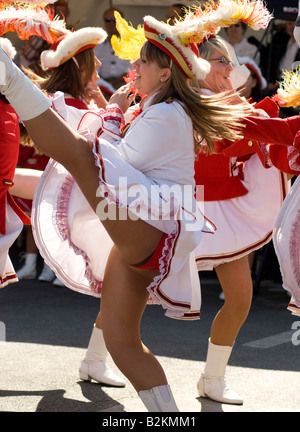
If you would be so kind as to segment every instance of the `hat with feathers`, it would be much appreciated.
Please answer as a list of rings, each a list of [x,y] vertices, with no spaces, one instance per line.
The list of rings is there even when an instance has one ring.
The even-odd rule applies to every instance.
[[[150,16],[144,17],[144,24],[143,29],[140,25],[136,30],[130,25],[119,15],[115,12],[120,38],[113,36],[111,42],[117,56],[132,61],[139,57],[139,51],[142,45],[146,40],[155,45],[167,54],[183,71],[188,78],[204,79],[210,69],[210,65],[206,60],[199,58],[197,46],[205,40],[211,35],[216,33],[223,27],[228,27],[240,21],[244,22],[255,30],[267,27],[272,16],[265,6],[262,0],[220,0],[217,2],[210,0],[203,6],[195,6],[190,8],[183,19],[178,18],[172,26],[167,23],[161,22]]]
[[[242,65],[246,65],[248,69],[252,71],[255,75],[256,79],[260,82],[262,90],[263,89],[267,87],[267,83],[266,80],[262,74],[260,67],[258,66],[254,60],[248,57],[238,57],[239,63]]]
[[[70,33],[61,37],[51,46],[49,50],[43,51],[41,54],[41,65],[44,70],[56,68],[70,59],[79,53],[89,48],[93,48],[104,41],[108,35],[101,27],[86,27]]]

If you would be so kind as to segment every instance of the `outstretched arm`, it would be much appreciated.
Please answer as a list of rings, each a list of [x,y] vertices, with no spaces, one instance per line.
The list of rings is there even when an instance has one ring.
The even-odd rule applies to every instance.
[[[294,142],[295,137],[297,133],[300,129],[300,116],[294,116],[292,117],[283,119],[281,118],[268,118],[252,117],[248,117],[244,119],[245,128],[243,128],[243,135],[245,139],[249,139],[254,140],[261,142],[269,143],[287,146],[292,146]]]

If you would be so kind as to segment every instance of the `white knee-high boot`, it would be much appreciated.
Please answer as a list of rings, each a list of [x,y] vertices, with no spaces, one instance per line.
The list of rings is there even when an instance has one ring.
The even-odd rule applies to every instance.
[[[226,387],[225,376],[225,372],[232,349],[232,346],[226,346],[216,345],[209,341],[207,356],[205,369],[198,382],[197,385],[199,396],[207,397],[218,402],[232,404],[243,404],[243,401],[237,394]]]
[[[37,275],[37,269],[36,269],[38,253],[25,253],[25,260],[24,264],[17,272],[18,279],[22,280],[23,279],[35,279]]]
[[[158,386],[153,388],[149,390],[145,390],[138,392],[138,394],[148,411],[149,412],[180,412],[176,404],[174,399],[169,385]]]
[[[19,117],[22,121],[33,119],[41,114],[51,107],[51,100],[45,96],[25,75],[10,59],[2,49],[0,49],[0,92],[5,95],[8,100],[17,113]]]
[[[102,330],[94,326],[90,339],[86,355],[80,366],[79,371],[79,375],[82,380],[86,381],[90,381],[93,379],[97,382],[113,386],[120,387],[125,387],[125,381],[114,373],[107,364],[106,360],[108,353],[103,336]]]

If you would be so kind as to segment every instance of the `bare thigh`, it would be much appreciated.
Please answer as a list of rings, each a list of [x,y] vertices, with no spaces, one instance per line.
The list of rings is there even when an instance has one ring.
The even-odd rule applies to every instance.
[[[101,321],[101,325],[107,347],[115,362],[119,368],[131,382],[138,391],[142,389],[148,389],[160,385],[166,384],[166,378],[163,370],[158,361],[149,350],[142,342],[140,332],[140,327],[141,319],[149,297],[147,287],[157,272],[132,269],[121,257],[117,248],[113,248],[108,261],[104,277],[100,311]]]

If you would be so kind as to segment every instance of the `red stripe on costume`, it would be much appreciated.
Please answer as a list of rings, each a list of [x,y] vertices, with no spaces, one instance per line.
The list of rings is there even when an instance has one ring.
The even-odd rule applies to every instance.
[[[15,201],[9,191],[8,190],[7,197],[8,202],[14,211],[21,220],[25,225],[31,225],[31,220],[29,216],[22,211],[22,210]]]
[[[4,277],[0,276],[0,286],[6,284],[7,284],[14,280],[18,280],[17,274],[15,273],[10,274],[12,275],[5,275]]]
[[[194,311],[196,312],[186,313],[179,319],[183,319],[187,320],[189,319],[194,320],[196,318],[200,317],[200,311]]]
[[[259,248],[260,247],[267,242],[271,240],[272,236],[272,232],[270,232],[261,240],[253,244],[252,245],[233,253],[214,256],[209,256],[196,258],[196,262],[209,261],[217,261],[226,258],[233,258],[237,257],[246,252],[248,253],[255,249]]]
[[[177,233],[173,236],[174,240],[171,245],[168,255],[163,255],[162,259],[164,260],[165,268],[166,269],[163,275],[156,288],[156,289],[150,287],[150,292],[162,299],[165,303],[170,305],[170,306],[182,309],[189,309],[189,304],[181,302],[174,301],[165,295],[160,288],[160,286],[163,281],[168,275],[170,271],[171,262],[174,256],[180,233],[181,229],[180,221],[176,221],[178,222],[178,229]],[[165,240],[165,242],[172,240],[172,237],[169,235]],[[189,314],[189,312],[186,313]]]
[[[102,156],[98,153],[97,154],[99,160],[101,172],[100,171],[101,178],[104,183],[106,183],[105,174],[105,168]]]

